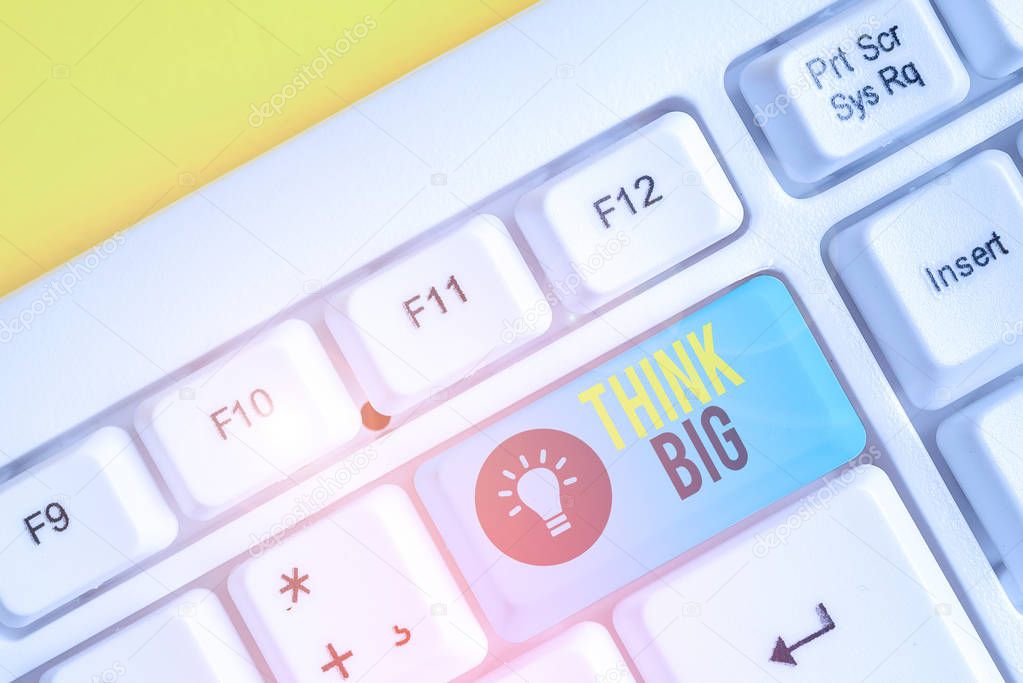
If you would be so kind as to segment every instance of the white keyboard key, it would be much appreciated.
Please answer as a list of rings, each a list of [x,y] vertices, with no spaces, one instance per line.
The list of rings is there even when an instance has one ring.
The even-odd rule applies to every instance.
[[[1023,66],[1023,6],[1016,0],[972,0],[968,3],[961,0],[934,0],[970,63],[983,76],[994,79],[1004,77]]]
[[[454,384],[490,362],[544,333],[551,324],[551,308],[500,220],[492,215],[480,215],[438,240],[379,271],[333,299],[327,320],[342,350],[377,409],[394,415],[428,396],[430,392]]]
[[[874,466],[861,466],[840,476],[798,501],[715,547],[626,599],[614,611],[614,624],[646,683],[692,680],[696,671],[701,682],[758,682],[965,681],[998,681],[1003,680],[887,476]]]
[[[97,586],[172,543],[177,534],[178,524],[147,469],[130,436],[120,428],[106,427],[0,486],[0,623],[14,627],[26,625]]]
[[[928,0],[871,0],[860,2],[759,57],[746,66],[740,77],[740,89],[788,176],[799,182],[813,183],[889,143],[962,101],[969,90],[969,77]]]
[[[944,421],[937,431],[937,442],[948,464],[1008,570],[1019,585],[1023,587],[1023,461],[1020,454],[1020,446],[1023,442],[1023,381],[1017,380],[969,405]]]
[[[575,626],[510,662],[504,663],[479,681],[479,683],[547,683],[553,681],[560,683],[630,683],[634,680],[629,669],[611,636],[605,628],[594,622],[585,622]]]
[[[1011,159],[1003,152],[991,150],[979,153],[947,173],[837,235],[830,246],[832,261],[911,401],[921,408],[940,408],[1023,362],[1023,344],[1005,344],[1004,339],[1016,321],[1023,320],[1023,297],[1017,296],[1023,281],[1023,180]]]
[[[398,487],[389,485],[378,488],[236,569],[229,578],[229,591],[274,674],[282,681],[321,683],[325,681],[449,681],[480,663],[486,654],[487,640],[406,494]]]
[[[525,195],[516,207],[516,217],[559,297],[575,311],[586,312],[646,281],[735,232],[742,223],[744,208],[695,120],[688,114],[672,111],[611,146],[607,150],[566,171]]]
[[[92,681],[116,681],[120,683],[259,683],[263,680],[217,597],[206,589],[194,589],[83,651],[65,660],[42,676],[41,683],[80,683]]]
[[[136,427],[184,512],[194,518],[209,519],[348,442],[362,425],[359,413],[312,328],[300,320],[288,320],[265,332],[236,351],[202,369],[142,404],[135,415]]]

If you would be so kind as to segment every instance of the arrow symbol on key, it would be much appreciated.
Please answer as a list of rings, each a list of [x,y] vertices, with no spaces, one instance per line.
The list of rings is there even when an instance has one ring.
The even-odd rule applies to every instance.
[[[769,661],[795,666],[797,663],[792,654],[795,650],[827,633],[835,628],[835,623],[823,603],[820,603],[815,607],[823,628],[788,646],[782,636],[778,638]]]

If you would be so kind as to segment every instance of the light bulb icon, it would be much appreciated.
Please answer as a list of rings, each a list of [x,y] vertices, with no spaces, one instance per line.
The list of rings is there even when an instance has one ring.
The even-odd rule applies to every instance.
[[[523,563],[540,566],[558,565],[571,560],[585,552],[597,542],[609,520],[612,500],[611,485],[607,470],[597,453],[582,440],[564,431],[540,428],[521,431],[510,436],[495,447],[483,463],[477,477],[475,496],[477,518],[489,540],[505,555]]]
[[[525,471],[520,476],[509,470],[501,472],[505,477],[516,481],[514,495],[521,502],[510,509],[508,513],[511,518],[522,512],[523,506],[539,516],[544,522],[551,536],[555,537],[571,529],[572,525],[563,509],[561,497],[562,487],[571,486],[577,482],[577,477],[568,477],[560,481],[558,473],[568,460],[564,457],[559,459],[553,468],[547,466],[547,449],[541,449],[539,455],[539,465],[533,468],[524,454],[519,455],[519,463]],[[509,489],[504,489],[498,492],[498,497],[513,497],[513,492]]]

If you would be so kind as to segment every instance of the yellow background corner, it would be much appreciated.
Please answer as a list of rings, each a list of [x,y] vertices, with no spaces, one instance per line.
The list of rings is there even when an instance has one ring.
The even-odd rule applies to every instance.
[[[355,0],[326,2],[322,0],[104,0],[94,3],[40,2],[4,4],[0,11],[0,254],[0,295],[11,291],[178,198],[532,4],[533,0]]]

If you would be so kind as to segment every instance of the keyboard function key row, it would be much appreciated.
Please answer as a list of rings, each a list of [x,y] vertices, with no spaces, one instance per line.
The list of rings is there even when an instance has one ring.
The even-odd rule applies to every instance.
[[[293,319],[278,324],[145,401],[135,411],[135,427],[183,514],[198,520],[210,520],[350,441],[360,428],[360,413],[314,330],[304,321]],[[434,243],[378,272],[332,299],[327,322],[372,400],[386,411],[398,412],[546,332],[552,320],[551,299],[541,291],[504,226],[494,216],[477,216]],[[610,234],[626,235],[635,248],[578,290],[580,300],[591,306],[631,288],[734,231],[742,221],[743,208],[694,120],[688,114],[670,113],[545,184],[522,200],[518,214],[531,244],[545,258],[548,275],[563,283],[577,260],[604,243]],[[19,582],[7,582],[0,594],[5,623],[23,626],[122,571],[126,564],[107,559],[104,566],[53,579],[51,591],[21,591]],[[177,521],[159,494],[147,496],[150,532],[125,552],[132,563],[170,544],[176,534]],[[108,486],[116,475],[143,482],[129,487],[141,491],[156,488],[132,444],[124,465],[95,476]],[[38,472],[74,480],[91,461],[77,457],[55,457]],[[81,502],[71,514],[57,504],[39,503],[49,526],[66,525],[66,515],[84,512]],[[623,174],[637,177],[608,202],[587,199],[606,185],[622,182]],[[3,485],[10,497],[25,497],[32,474]],[[127,532],[133,521],[95,518],[93,524]],[[87,452],[114,432],[102,430],[81,445]],[[20,544],[40,531],[30,527],[17,538]],[[421,292],[408,290],[410,281],[422,282]],[[116,492],[109,497],[113,504],[127,494]],[[26,594],[36,595],[36,604],[27,605]],[[78,556],[64,543],[68,560]],[[578,213],[581,222],[565,219]],[[11,569],[4,561],[0,573]]]
[[[478,215],[440,239],[377,272],[331,299],[327,322],[375,406],[394,415],[545,333],[551,324],[555,296],[575,312],[585,314],[734,233],[743,222],[744,208],[694,118],[688,114],[672,111],[525,194],[516,205],[515,217],[553,288],[549,296],[541,291],[500,219],[487,215]]]

